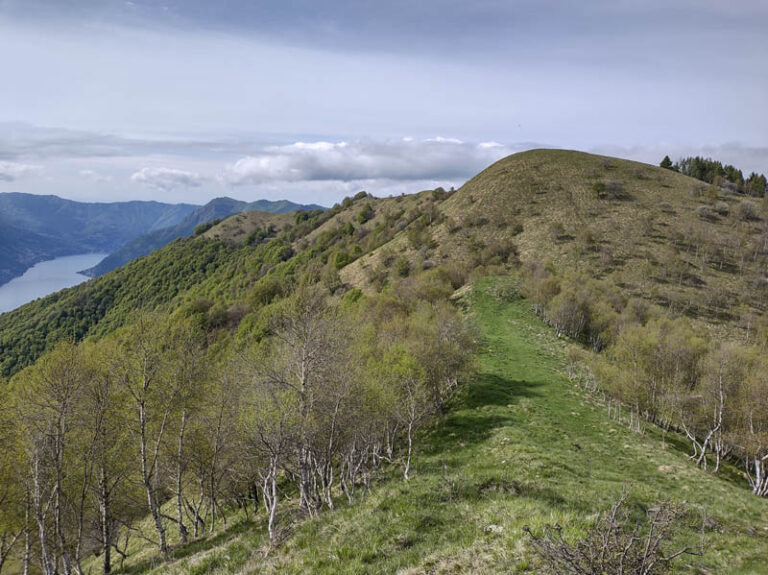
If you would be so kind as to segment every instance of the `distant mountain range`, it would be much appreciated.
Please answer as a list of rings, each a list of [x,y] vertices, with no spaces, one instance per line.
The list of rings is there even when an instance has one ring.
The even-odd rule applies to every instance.
[[[320,206],[314,205],[301,205],[285,200],[276,201],[260,200],[249,203],[224,197],[215,199],[190,213],[175,225],[151,231],[131,241],[107,257],[94,267],[81,272],[91,277],[97,277],[121,266],[139,257],[145,256],[179,238],[186,237],[193,234],[197,226],[219,219],[223,219],[236,214],[249,211],[258,211],[272,213],[283,213],[302,210],[324,209]]]
[[[111,203],[82,203],[51,196],[16,193],[0,193],[0,285],[22,274],[30,267],[39,262],[67,255],[91,252],[109,252],[145,233],[175,225],[199,207],[194,205],[139,201]]]
[[[278,213],[301,209],[317,209],[319,206],[304,206],[287,201],[260,201],[249,203],[226,198],[218,198],[203,206],[188,204],[171,204],[149,201],[140,201],[105,203],[83,203],[57,197],[18,193],[0,193],[0,285],[22,274],[36,263],[63,256],[92,252],[111,252],[110,256],[86,273],[93,276],[100,275],[133,259],[145,255],[175,239],[192,234],[197,225],[245,211],[256,210]]]

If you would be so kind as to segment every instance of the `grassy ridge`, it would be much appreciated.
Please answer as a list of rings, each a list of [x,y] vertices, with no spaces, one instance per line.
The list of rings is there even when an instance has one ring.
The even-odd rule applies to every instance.
[[[506,280],[486,279],[477,282],[467,300],[485,339],[477,377],[463,389],[447,413],[422,442],[413,480],[404,484],[395,473],[381,476],[366,499],[297,525],[293,534],[282,547],[263,556],[265,537],[262,523],[231,522],[229,530],[184,550],[174,562],[154,564],[148,555],[132,557],[129,572],[176,573],[443,573],[536,572],[522,529],[527,524],[535,530],[545,523],[560,523],[569,535],[581,534],[597,512],[610,506],[626,485],[631,491],[630,503],[643,508],[663,498],[687,502],[691,512],[678,542],[698,545],[702,514],[706,514],[703,557],[684,558],[677,563],[679,572],[753,574],[764,572],[764,559],[768,554],[768,502],[755,497],[738,485],[695,468],[673,442],[653,430],[643,437],[632,432],[624,425],[609,418],[603,406],[581,392],[564,376],[567,345],[532,314],[528,301],[496,297],[511,290],[504,288]]]
[[[399,233],[392,241],[341,270],[342,279],[359,287],[376,269],[383,268],[387,253],[410,258],[414,270],[428,260],[434,265],[462,263],[475,269],[479,254],[496,252],[512,241],[522,262],[549,264],[561,272],[579,271],[619,287],[625,295],[640,298],[678,315],[685,314],[722,338],[737,339],[745,336],[737,324],[747,311],[760,316],[768,305],[768,283],[765,279],[768,259],[768,202],[712,186],[672,171],[637,162],[567,150],[534,150],[505,157],[467,182],[439,207],[442,217],[432,220],[420,242]],[[748,207],[755,212],[748,218],[742,211]]]

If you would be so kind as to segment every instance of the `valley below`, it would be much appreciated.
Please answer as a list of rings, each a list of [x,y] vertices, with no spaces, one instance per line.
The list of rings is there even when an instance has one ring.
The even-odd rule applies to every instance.
[[[37,263],[23,274],[0,286],[0,313],[8,312],[36,299],[44,297],[60,290],[77,285],[90,278],[80,272],[95,265],[108,255],[104,253],[89,253],[77,255],[65,256]]]

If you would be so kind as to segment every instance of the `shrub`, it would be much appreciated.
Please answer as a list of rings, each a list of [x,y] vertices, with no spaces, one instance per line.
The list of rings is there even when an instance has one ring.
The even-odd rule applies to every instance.
[[[603,198],[606,190],[606,186],[604,182],[599,181],[592,184],[592,190],[598,198]]]
[[[517,261],[518,253],[516,245],[510,239],[500,239],[493,241],[486,247],[482,250],[481,259],[485,265],[491,264],[512,263]]]
[[[713,221],[717,219],[717,215],[715,211],[711,207],[703,205],[701,205],[696,208],[696,212],[699,217],[704,220]]]
[[[729,207],[727,203],[725,202],[717,202],[713,208],[715,212],[722,216],[727,216],[729,213]]]
[[[440,187],[434,189],[431,194],[432,195],[432,199],[438,201],[442,200],[448,197],[448,192],[446,192],[444,188]]]
[[[566,236],[565,228],[561,222],[553,222],[550,226],[550,231],[553,241],[559,241],[565,238]]]
[[[597,244],[597,240],[594,233],[591,229],[587,227],[582,227],[579,231],[577,235],[577,241],[582,250],[586,251],[590,251],[594,250]]]
[[[449,234],[453,234],[460,230],[462,226],[458,223],[452,218],[448,218],[446,221],[446,226]]]
[[[374,212],[373,208],[370,203],[367,203],[358,214],[357,219],[360,224],[363,224],[370,220],[374,217]]]
[[[195,236],[201,235],[223,221],[222,219],[215,219],[208,222],[199,225],[195,227],[194,232]]]
[[[667,202],[663,202],[659,204],[658,205],[659,209],[665,213],[672,214],[676,213],[672,205]]]
[[[400,277],[407,277],[411,270],[411,265],[408,259],[404,256],[400,256],[395,260],[394,265],[394,269],[396,274]]]
[[[616,200],[621,199],[626,199],[630,196],[621,182],[614,180],[609,180],[607,181],[599,181],[594,183],[592,187],[593,191],[599,199],[612,199]]]
[[[629,197],[628,193],[624,186],[621,182],[614,180],[610,180],[606,182],[605,188],[606,196],[610,199],[625,199]]]
[[[745,200],[739,203],[738,210],[738,216],[740,220],[747,221],[754,220],[758,219],[758,211],[756,205],[750,201]]]
[[[342,268],[351,263],[352,259],[349,253],[345,252],[340,252],[336,254],[334,261],[334,267],[338,270]]]
[[[260,243],[264,240],[275,235],[276,230],[274,225],[270,224],[269,226],[262,228],[258,228],[246,236],[244,243],[248,246],[254,245]]]
[[[654,506],[638,519],[633,519],[626,507],[626,493],[608,511],[604,513],[584,537],[572,542],[566,540],[559,525],[546,525],[542,536],[534,536],[530,528],[524,526],[524,531],[529,535],[534,551],[545,563],[551,572],[560,575],[601,575],[605,574],[648,575],[667,573],[672,571],[671,561],[684,554],[695,555],[702,554],[687,547],[674,551],[668,548],[670,539],[674,536],[677,527],[685,512],[685,508],[681,505],[665,501]]]

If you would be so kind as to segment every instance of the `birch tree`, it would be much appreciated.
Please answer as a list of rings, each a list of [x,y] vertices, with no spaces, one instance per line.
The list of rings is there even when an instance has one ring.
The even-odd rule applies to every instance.
[[[169,552],[165,521],[167,517],[162,513],[161,506],[164,500],[163,466],[168,464],[163,457],[165,445],[170,439],[175,416],[178,414],[179,391],[173,384],[173,379],[167,356],[171,350],[171,333],[168,319],[162,316],[143,313],[136,316],[131,326],[119,332],[115,337],[116,345],[109,366],[110,374],[124,392],[133,412],[130,429],[139,460],[139,472],[147,503],[147,507],[157,533],[159,550],[166,556]]]
[[[82,394],[86,379],[82,354],[77,346],[65,343],[59,345],[49,354],[40,359],[37,364],[21,373],[14,382],[18,392],[17,403],[20,431],[27,462],[30,500],[33,516],[37,524],[41,567],[45,575],[57,574],[60,563],[66,575],[70,575],[79,565],[82,543],[84,518],[84,493],[90,478],[88,453],[83,453],[74,438]]]
[[[5,382],[0,382],[0,444],[2,448],[0,452],[0,574],[2,573],[7,561],[17,549],[26,531],[25,513],[26,509],[26,493],[22,479],[19,475],[19,471],[23,468],[23,460],[19,448],[19,438],[15,429],[13,413],[11,409],[8,390]]]

